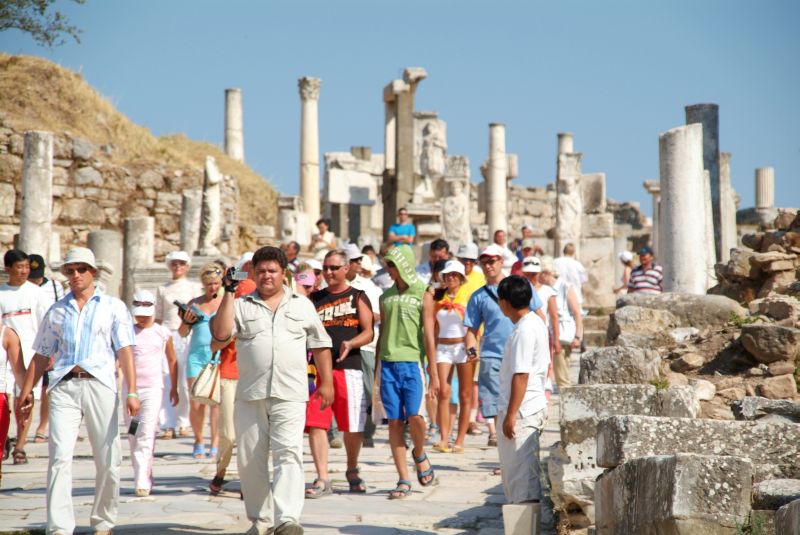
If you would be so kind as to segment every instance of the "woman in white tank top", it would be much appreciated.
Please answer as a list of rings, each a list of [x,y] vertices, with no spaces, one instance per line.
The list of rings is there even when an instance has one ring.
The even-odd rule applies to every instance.
[[[438,403],[438,423],[440,431],[440,441],[432,446],[435,450],[445,453],[463,453],[465,436],[469,423],[473,379],[476,360],[468,358],[465,345],[465,337],[467,330],[463,322],[469,295],[465,286],[466,278],[463,264],[457,260],[449,260],[440,273],[444,282],[444,288],[438,292],[435,309],[435,333],[425,334],[436,338],[436,358],[439,377],[446,378],[446,382],[442,382]],[[457,372],[459,388],[457,402],[461,406],[457,436],[453,445],[448,442],[453,425],[455,407],[451,416],[451,407],[456,405],[455,400],[451,398],[451,386],[454,368]]]

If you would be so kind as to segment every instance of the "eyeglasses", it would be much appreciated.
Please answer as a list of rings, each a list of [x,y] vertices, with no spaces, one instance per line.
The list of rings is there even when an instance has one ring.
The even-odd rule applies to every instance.
[[[334,272],[344,267],[343,265],[323,265],[323,271],[329,271]]]
[[[487,265],[491,265],[495,263],[501,259],[498,257],[490,257],[488,258],[482,258],[480,261],[481,264],[485,266]]]
[[[76,272],[80,274],[84,274],[89,270],[89,266],[80,266],[82,267],[74,268],[65,268],[64,272],[67,276],[71,276],[75,274]]]
[[[132,304],[137,307],[149,307],[154,305],[155,304],[151,302],[141,301],[133,301]]]
[[[187,265],[187,262],[182,260],[172,260],[171,262],[170,260],[170,265],[180,266],[184,266]]]
[[[475,259],[467,258],[463,258],[459,257],[458,260],[462,263],[474,263],[475,261]]]

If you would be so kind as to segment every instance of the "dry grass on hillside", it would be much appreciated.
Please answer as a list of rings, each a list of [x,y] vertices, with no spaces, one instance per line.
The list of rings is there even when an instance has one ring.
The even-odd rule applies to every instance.
[[[147,129],[132,122],[96,91],[78,74],[44,59],[28,56],[16,56],[0,53],[0,110],[11,125],[17,130],[35,129],[69,133],[86,139],[97,145],[112,144],[115,149],[111,158],[118,163],[149,161],[176,167],[202,168],[206,155],[213,155],[223,173],[237,177],[240,188],[240,222],[244,224],[276,224],[277,193],[267,181],[246,165],[228,158],[219,148],[209,143],[191,140],[180,134],[156,137]]]

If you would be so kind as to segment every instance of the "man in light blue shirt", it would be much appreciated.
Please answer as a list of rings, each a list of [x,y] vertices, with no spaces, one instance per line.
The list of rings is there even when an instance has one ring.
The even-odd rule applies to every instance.
[[[121,451],[118,427],[118,401],[115,368],[117,358],[128,387],[126,405],[130,416],[136,416],[140,405],[137,392],[132,347],[135,342],[132,318],[123,302],[102,292],[93,284],[97,266],[92,250],[76,247],[68,252],[60,271],[68,277],[70,292],[51,307],[43,319],[33,346],[35,353],[16,403],[16,409],[25,419],[29,418],[33,406],[32,389],[47,367],[51,358],[55,360],[50,374],[49,395],[50,429],[47,493],[47,533],[72,533],[76,527],[72,503],[72,466],[74,449],[82,417],[85,421],[97,472],[94,504],[89,521],[96,534],[110,533],[116,521],[119,496]]]
[[[389,229],[388,234],[388,241],[392,242],[395,246],[404,245],[413,245],[416,233],[416,230],[414,225],[408,221],[409,220],[407,208],[403,207],[398,210],[398,223],[392,224]]]
[[[481,412],[486,420],[489,430],[489,446],[497,446],[496,428],[494,419],[497,415],[500,390],[499,376],[505,343],[513,329],[513,324],[503,313],[498,305],[497,288],[503,277],[503,252],[501,247],[493,243],[482,251],[479,258],[486,280],[486,285],[478,289],[472,294],[466,309],[464,323],[468,328],[466,343],[468,354],[476,347],[479,330],[483,324],[484,329],[480,346],[479,396]],[[541,301],[534,292],[529,308],[544,320]]]

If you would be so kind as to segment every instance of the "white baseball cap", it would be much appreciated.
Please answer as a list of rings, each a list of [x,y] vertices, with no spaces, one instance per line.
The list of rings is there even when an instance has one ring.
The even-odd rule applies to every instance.
[[[97,266],[95,256],[93,252],[90,249],[81,247],[77,247],[69,250],[66,255],[61,266],[61,270],[63,274],[66,265],[71,264],[76,264],[81,263],[89,265],[93,269],[97,270]]]
[[[358,246],[352,243],[350,243],[345,246],[345,251],[348,257],[348,261],[355,260],[364,256]]]
[[[465,272],[465,267],[460,261],[456,260],[450,260],[446,262],[444,269],[440,273],[441,277],[448,273],[459,273],[462,277],[466,277]]]
[[[139,290],[133,294],[133,305],[130,313],[134,316],[153,316],[155,308],[155,297],[150,291],[144,290]]]
[[[237,271],[240,271],[247,262],[251,262],[255,253],[249,251],[242,254],[240,258],[236,261],[235,267]]]
[[[187,263],[187,265],[191,265],[191,257],[187,252],[183,251],[173,251],[168,253],[164,261],[168,264],[173,261],[183,261]]]
[[[504,257],[504,251],[502,247],[498,245],[493,243],[483,249],[480,253],[481,257],[485,256],[500,257]]]
[[[526,257],[522,260],[522,272],[527,273],[539,273],[542,271],[541,267],[541,263],[538,257],[530,256]]]
[[[456,254],[456,258],[462,258],[470,260],[478,260],[478,248],[476,244],[472,242],[466,242],[468,243],[461,244],[458,249]]]
[[[314,270],[322,271],[323,267],[321,262],[318,260],[314,258],[313,258],[306,261],[309,267],[310,267]]]

